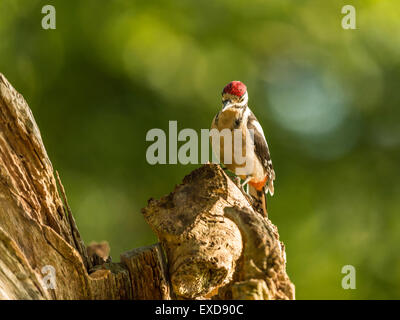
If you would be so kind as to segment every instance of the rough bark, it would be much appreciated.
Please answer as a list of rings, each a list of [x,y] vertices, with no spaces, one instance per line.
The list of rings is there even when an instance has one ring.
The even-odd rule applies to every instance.
[[[133,299],[144,300],[171,300],[171,290],[168,278],[165,258],[160,244],[156,244],[151,246],[132,250],[121,255],[121,262],[126,265],[130,273],[132,285],[135,289],[133,293]]]
[[[24,99],[0,73],[0,298],[27,299],[103,299],[111,298],[127,299],[132,297],[128,271],[124,268],[120,269],[110,267],[95,271],[89,275],[87,270],[92,267],[70,211],[60,198],[52,166],[43,144],[38,127],[28,106]],[[46,289],[43,280],[42,268],[46,266],[53,266],[56,272],[56,289]]]
[[[111,263],[108,243],[92,244],[86,248],[79,233],[59,176],[54,171],[43,144],[38,127],[26,102],[0,73],[0,299],[206,299],[294,299],[294,288],[285,271],[285,253],[275,226],[253,209],[248,198],[217,165],[206,165],[194,171],[169,195],[159,200],[150,200],[148,206],[143,210],[144,216],[159,238],[161,244],[132,250],[121,255],[121,263]],[[45,278],[48,265],[55,269],[55,288],[48,288]]]
[[[294,287],[287,276],[284,245],[280,242],[276,227],[267,219],[253,209],[248,198],[225,173],[218,165],[208,164],[196,170],[184,178],[183,183],[175,188],[174,192],[159,200],[149,200],[149,204],[143,211],[145,218],[160,239],[168,258],[170,279],[174,291],[178,297],[186,299],[200,298],[233,299],[294,299]]]

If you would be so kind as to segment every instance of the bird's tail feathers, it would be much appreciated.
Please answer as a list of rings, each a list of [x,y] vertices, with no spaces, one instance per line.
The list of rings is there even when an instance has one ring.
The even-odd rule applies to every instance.
[[[254,187],[251,185],[249,185],[249,193],[256,201],[256,208],[262,209],[260,210],[266,218],[267,217],[268,217],[267,209],[266,196],[266,187],[270,190],[269,187],[270,186],[265,186],[261,189],[263,190],[258,190]],[[273,193],[273,184],[272,186],[272,195]]]
[[[266,186],[264,187],[265,189],[265,193],[268,193],[268,191],[271,196],[275,195],[274,194],[274,180],[272,179],[268,179]]]

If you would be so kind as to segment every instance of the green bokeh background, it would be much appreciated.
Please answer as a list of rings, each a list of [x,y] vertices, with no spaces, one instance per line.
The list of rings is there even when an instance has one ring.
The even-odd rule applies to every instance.
[[[296,287],[297,299],[365,299],[400,298],[400,151],[400,4],[398,0],[328,1],[308,0],[199,1],[181,0],[137,1],[110,1],[88,0],[76,1],[0,0],[0,70],[26,99],[33,111],[53,165],[60,173],[81,233],[86,242],[108,240],[115,261],[121,252],[157,241],[139,211],[150,197],[158,198],[170,192],[196,165],[149,165],[146,161],[146,132],[153,128],[168,129],[168,120],[177,120],[179,128],[207,129],[220,106],[220,91],[230,80],[241,80],[247,84],[250,98],[249,104],[263,125],[270,147],[277,175],[275,196],[269,200],[270,217],[277,226],[287,249],[288,272]],[[357,15],[357,30],[344,30],[341,26],[341,7],[346,4],[355,5]],[[47,4],[53,4],[57,11],[57,30],[41,29],[41,8]],[[341,268],[350,264],[357,270],[357,290],[343,290]]]

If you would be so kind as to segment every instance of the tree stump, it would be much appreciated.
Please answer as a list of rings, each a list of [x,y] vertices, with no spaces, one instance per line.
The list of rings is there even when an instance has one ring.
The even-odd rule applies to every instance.
[[[111,263],[108,244],[93,244],[86,248],[81,238],[59,176],[55,173],[42,141],[39,129],[25,100],[0,73],[0,299],[294,299],[294,287],[286,273],[285,249],[273,224],[253,209],[249,200],[218,165],[206,164],[185,177],[182,183],[169,195],[159,200],[150,200],[143,212],[145,218],[159,238],[159,244],[133,250],[122,254],[120,263]],[[54,277],[54,286],[49,286],[49,276]],[[49,274],[49,270],[54,270],[54,274]]]

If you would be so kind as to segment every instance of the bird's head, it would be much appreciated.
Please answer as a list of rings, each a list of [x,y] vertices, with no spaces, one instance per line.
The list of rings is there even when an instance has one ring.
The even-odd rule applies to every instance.
[[[222,92],[222,96],[223,110],[226,109],[233,107],[234,108],[242,108],[246,106],[248,101],[248,97],[247,90],[246,86],[240,81],[232,81],[225,86]]]

